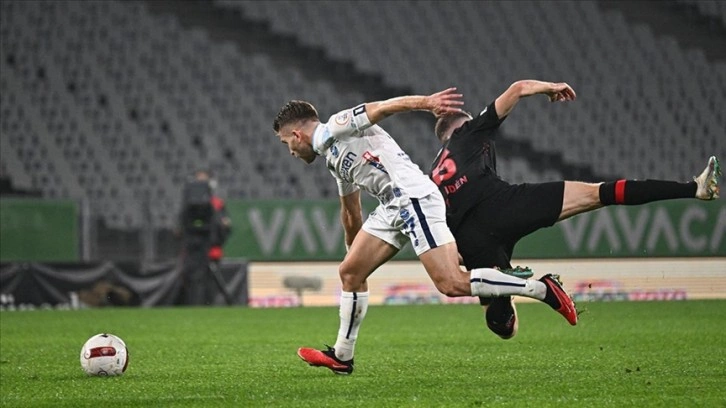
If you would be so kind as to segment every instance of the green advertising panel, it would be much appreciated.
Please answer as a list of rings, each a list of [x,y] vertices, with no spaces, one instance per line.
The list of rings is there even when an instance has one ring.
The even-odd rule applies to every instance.
[[[230,257],[243,257],[251,260],[264,261],[310,261],[341,260],[345,253],[343,228],[340,223],[340,204],[338,200],[307,200],[303,201],[275,200],[252,200],[248,201],[230,200],[226,205],[234,226],[234,231],[225,247],[225,254]],[[408,246],[397,255],[396,259],[416,259],[412,247]],[[375,202],[363,201],[364,216],[375,208]]]
[[[517,258],[642,257],[726,256],[726,204],[722,201],[705,203],[692,200],[679,200],[632,207],[620,206],[607,208],[577,216],[528,236],[518,244],[515,254]],[[298,201],[262,200],[239,201],[231,200],[227,206],[233,220],[234,231],[224,251],[231,257],[242,257],[259,261],[341,260],[344,255],[343,232],[339,219],[339,200]],[[415,259],[410,244],[396,259]],[[365,214],[375,207],[375,202],[364,202]]]
[[[79,260],[78,241],[78,225],[77,206],[75,202],[67,200],[11,199],[1,199],[0,204],[0,260],[4,262],[11,261],[75,261]]]
[[[516,248],[516,257],[523,258],[656,257],[701,257],[726,256],[726,205],[723,201],[701,202],[694,200],[667,201],[640,206],[614,206],[579,215],[537,232],[520,241]]]

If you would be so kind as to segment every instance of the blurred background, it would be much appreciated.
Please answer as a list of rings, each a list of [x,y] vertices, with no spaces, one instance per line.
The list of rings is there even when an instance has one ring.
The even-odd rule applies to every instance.
[[[468,110],[479,112],[517,79],[536,79],[568,82],[579,95],[574,103],[548,104],[544,97],[523,101],[505,123],[498,156],[499,175],[513,183],[567,179],[597,181],[621,177],[687,180],[701,172],[709,155],[726,161],[726,2],[720,1],[677,0],[659,1],[268,1],[209,0],[169,1],[2,1],[0,13],[0,174],[2,178],[2,261],[7,265],[23,262],[129,262],[146,265],[177,259],[183,245],[177,230],[184,186],[199,168],[213,173],[216,194],[225,199],[234,228],[225,249],[228,257],[256,261],[335,261],[344,253],[337,217],[337,190],[321,160],[309,167],[290,157],[271,129],[277,110],[290,98],[312,101],[323,118],[358,103],[412,93],[427,94],[455,85],[464,94]],[[524,258],[653,257],[708,258],[719,280],[726,274],[726,211],[722,200],[716,203],[653,207],[645,212],[626,212],[626,219],[594,215],[577,222],[592,235],[568,236],[567,224],[554,241],[543,235],[516,253]],[[438,150],[431,117],[423,112],[388,118],[382,124],[425,172]],[[598,223],[601,218],[614,232],[592,245]],[[646,217],[642,229],[628,229],[630,224]]]

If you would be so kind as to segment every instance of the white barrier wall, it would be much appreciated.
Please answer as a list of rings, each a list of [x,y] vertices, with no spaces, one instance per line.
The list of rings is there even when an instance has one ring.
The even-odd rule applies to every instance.
[[[559,273],[566,288],[576,301],[627,301],[705,299],[726,298],[726,258],[660,258],[656,259],[590,259],[557,261],[549,260],[525,260],[521,265],[531,267],[537,277],[547,273]],[[251,263],[249,270],[249,298],[251,307],[285,307],[302,305],[309,306],[324,306],[337,305],[340,288],[336,262],[320,263]],[[479,303],[475,298],[447,298],[439,294],[419,262],[394,262],[384,265],[369,278],[370,304],[447,303]],[[320,290],[305,290],[300,298],[295,291],[284,286],[283,280],[291,275],[320,279]]]

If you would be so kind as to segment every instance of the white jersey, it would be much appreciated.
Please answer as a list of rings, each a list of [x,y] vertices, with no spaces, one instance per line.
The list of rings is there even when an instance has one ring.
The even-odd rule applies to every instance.
[[[330,117],[327,123],[320,123],[314,131],[312,142],[315,152],[325,157],[327,166],[337,181],[340,197],[362,189],[377,198],[382,203],[386,203],[395,197],[406,196],[416,198],[424,197],[438,190],[437,186],[430,180],[399,146],[391,136],[379,126],[372,125],[365,111],[365,105],[360,105],[354,108],[342,111]]]

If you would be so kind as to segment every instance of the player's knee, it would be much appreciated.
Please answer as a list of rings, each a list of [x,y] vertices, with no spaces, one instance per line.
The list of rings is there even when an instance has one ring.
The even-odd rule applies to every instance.
[[[354,266],[349,262],[342,262],[339,267],[339,274],[344,291],[352,291],[357,290],[362,285],[365,280],[365,277],[361,277],[361,275]]]

